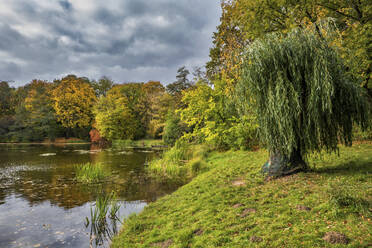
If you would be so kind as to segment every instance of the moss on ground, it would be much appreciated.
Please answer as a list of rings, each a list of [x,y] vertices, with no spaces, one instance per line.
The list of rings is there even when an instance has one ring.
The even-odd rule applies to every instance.
[[[266,182],[259,169],[268,157],[267,151],[214,153],[206,160],[213,169],[198,176],[172,194],[164,197],[148,205],[140,215],[133,215],[125,221],[121,233],[114,239],[112,247],[305,247],[369,247],[372,243],[372,173],[372,144],[360,144],[350,148],[340,147],[340,157],[336,154],[310,157],[309,163],[313,168],[311,172],[302,173]],[[325,234],[333,231],[347,236],[349,244],[330,244],[323,239]]]

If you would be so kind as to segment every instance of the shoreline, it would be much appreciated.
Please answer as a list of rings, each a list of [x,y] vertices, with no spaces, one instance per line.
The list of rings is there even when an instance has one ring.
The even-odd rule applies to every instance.
[[[300,173],[266,182],[259,172],[268,157],[267,151],[263,149],[254,152],[240,151],[214,152],[207,159],[212,166],[207,172],[202,172],[176,191],[149,204],[142,212],[127,218],[119,233],[113,239],[111,248],[138,247],[211,247],[282,247],[328,247],[329,245],[324,237],[335,232],[346,236],[350,246],[365,247],[369,241],[367,234],[371,220],[369,216],[365,217],[369,209],[367,192],[371,184],[369,178],[372,143],[349,147],[341,146],[339,154],[324,154],[321,158],[313,154],[309,159],[309,165],[315,169],[305,173]],[[340,205],[337,200],[351,196],[352,202],[346,206]],[[282,235],[285,231],[293,235]],[[354,202],[364,202],[355,206]]]

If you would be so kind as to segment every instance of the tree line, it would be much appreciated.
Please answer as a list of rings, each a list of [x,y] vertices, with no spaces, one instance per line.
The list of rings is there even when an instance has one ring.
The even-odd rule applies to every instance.
[[[269,0],[261,1],[239,0],[226,0],[221,2],[222,12],[221,21],[213,37],[213,46],[210,50],[210,60],[203,69],[194,69],[192,81],[187,78],[191,74],[184,66],[178,70],[176,81],[165,87],[159,82],[115,84],[108,77],[93,81],[71,75],[52,82],[33,80],[30,84],[14,89],[5,82],[1,82],[0,140],[5,141],[31,141],[59,137],[73,137],[87,138],[90,131],[92,137],[102,137],[108,140],[152,138],[162,138],[166,144],[172,145],[179,139],[195,143],[205,143],[216,149],[246,149],[258,144],[261,132],[261,142],[290,150],[297,145],[316,150],[324,147],[333,149],[341,136],[348,143],[350,139],[352,121],[349,115],[331,108],[337,102],[339,110],[346,109],[350,101],[354,104],[362,102],[364,106],[354,107],[355,113],[365,113],[372,98],[371,61],[372,8],[369,1],[324,0]],[[308,109],[319,124],[307,126],[308,139],[313,131],[319,135],[318,140],[310,140],[307,144],[297,139],[304,120],[308,120]],[[257,44],[271,43],[266,39],[272,39],[283,47],[265,45],[272,53],[263,50],[254,58],[249,55],[257,53],[252,48],[260,49]],[[358,88],[346,91],[338,87],[350,87],[342,79],[327,78],[332,71]],[[286,124],[297,125],[289,142],[283,130]],[[324,129],[336,120],[343,123],[328,136]],[[268,87],[265,94],[258,88],[246,83],[253,79]],[[268,112],[272,118],[265,118],[257,110],[258,101],[263,111],[267,106],[272,107]],[[296,107],[286,112],[280,106],[287,106],[288,102],[297,103]],[[273,63],[272,65],[261,64],[256,68],[251,67],[251,63]],[[305,39],[308,47],[301,46],[300,39]],[[304,33],[303,38],[296,36],[294,32]],[[357,117],[363,119],[363,128],[368,117]],[[357,101],[358,95],[367,101]],[[349,102],[340,99],[347,95]],[[271,59],[258,59],[261,55]],[[310,60],[302,63],[301,58]],[[297,117],[302,120],[300,125],[297,121]],[[314,56],[321,52],[324,56]],[[325,109],[330,111],[327,117]],[[260,93],[263,98],[256,98]],[[303,113],[302,118],[296,113]],[[277,139],[281,134],[283,139]],[[324,110],[320,113],[317,108]],[[328,85],[325,89],[324,82]]]
[[[178,70],[177,80],[165,87],[158,81],[149,81],[145,83],[129,83],[117,84],[107,77],[103,77],[97,81],[71,75],[50,82],[35,79],[23,86],[16,88],[11,87],[7,81],[0,82],[0,142],[33,142],[48,139],[52,141],[56,138],[63,137],[67,138],[72,137],[88,140],[90,135],[92,139],[96,141],[103,137],[109,141],[123,139],[162,138],[164,131],[164,127],[167,120],[181,103],[181,92],[192,87],[195,83],[189,80],[190,71],[183,67]]]

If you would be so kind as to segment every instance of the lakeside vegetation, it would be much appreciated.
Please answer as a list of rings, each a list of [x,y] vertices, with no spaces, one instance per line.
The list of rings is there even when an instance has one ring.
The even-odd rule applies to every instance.
[[[100,163],[92,164],[94,163],[85,163],[87,164],[76,165],[75,168],[76,178],[78,182],[89,183],[96,183],[101,182],[111,175],[104,169],[104,165]]]
[[[222,11],[221,22],[213,36],[213,46],[210,51],[210,61],[202,68],[194,68],[191,73],[185,66],[178,69],[175,81],[165,86],[159,81],[117,83],[106,77],[96,80],[69,75],[51,82],[35,79],[25,86],[13,88],[6,82],[0,82],[0,142],[31,142],[74,137],[104,146],[112,145],[113,149],[166,147],[161,157],[144,164],[149,175],[158,180],[188,183],[174,193],[150,204],[142,213],[125,220],[121,234],[114,240],[113,247],[327,247],[334,243],[338,247],[369,247],[372,242],[370,233],[372,201],[371,182],[372,144],[368,142],[351,147],[354,140],[372,140],[372,97],[371,40],[372,26],[370,20],[372,8],[366,1],[273,1],[226,0],[221,2]],[[102,164],[84,164],[76,167],[76,180],[85,183],[98,183],[108,176]],[[105,219],[109,210],[109,196],[103,196],[96,201],[96,209],[91,210],[92,223]]]
[[[165,148],[166,146],[162,139],[142,139],[140,140],[115,140],[112,142],[112,146],[114,149],[133,148]]]
[[[362,34],[371,28],[363,18],[370,10],[364,1],[353,5],[344,1],[336,1],[331,9],[324,1],[305,2],[257,1],[234,0],[222,2],[222,14],[221,23],[213,37],[214,45],[210,53],[211,61],[206,65],[207,77],[200,80],[190,89],[183,91],[179,106],[166,122],[164,137],[174,146],[165,152],[161,158],[150,163],[148,170],[156,176],[168,180],[174,179],[191,181],[176,192],[149,205],[141,214],[133,216],[126,221],[120,235],[114,240],[113,247],[331,247],[368,247],[371,243],[370,231],[372,198],[370,189],[372,154],[371,143],[348,148],[339,145],[350,146],[355,138],[366,140],[371,139],[371,77],[369,49],[365,42],[369,38]],[[208,152],[200,156],[194,154],[202,146],[208,147]],[[258,146],[269,148],[256,152],[246,152]]]
[[[202,171],[204,171],[207,169],[207,165],[205,161],[210,150],[206,146],[200,145],[190,145],[185,142],[180,140],[176,142],[175,146],[169,149],[164,151],[160,158],[150,161],[149,165],[147,169],[150,175],[159,180],[175,180],[182,181],[186,182]]]
[[[85,226],[86,228],[90,227],[90,246],[93,246],[93,240],[95,244],[97,246],[104,244],[106,240],[112,240],[113,236],[117,234],[117,223],[120,222],[119,216],[120,204],[117,200],[116,194],[112,192],[109,194],[102,194],[97,197],[95,204],[90,206],[90,218],[86,217],[85,222]]]
[[[370,230],[372,223],[371,216],[372,198],[371,185],[372,143],[356,145],[350,148],[340,147],[340,157],[337,153],[318,155],[312,155],[309,159],[310,171],[266,182],[260,171],[262,164],[266,161],[268,154],[265,149],[254,152],[237,151],[223,152],[213,152],[207,159],[210,170],[201,174],[172,194],[164,197],[146,207],[144,211],[138,215],[133,215],[125,221],[120,235],[115,238],[112,247],[260,247],[368,247],[372,241]],[[347,235],[348,244],[333,245],[323,240],[324,235],[331,231]]]

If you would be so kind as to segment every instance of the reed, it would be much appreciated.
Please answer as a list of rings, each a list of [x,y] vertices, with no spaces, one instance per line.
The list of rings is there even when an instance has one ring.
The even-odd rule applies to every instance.
[[[86,216],[85,223],[86,228],[90,227],[91,244],[95,240],[96,245],[102,244],[104,240],[111,240],[113,236],[117,233],[117,225],[120,221],[119,216],[120,203],[118,201],[115,193],[105,194],[103,193],[98,196],[94,204],[90,208],[90,218]]]
[[[120,204],[117,199],[115,192],[114,194],[112,194],[111,204],[110,205],[109,218],[113,220],[115,219],[120,221],[118,217],[119,214]]]
[[[75,170],[76,174],[77,181],[85,183],[95,183],[103,181],[109,174],[108,172],[104,170],[104,168],[103,164],[99,163],[94,164],[90,163],[85,163],[87,164],[83,164],[77,165]]]

